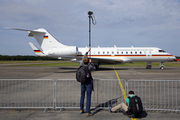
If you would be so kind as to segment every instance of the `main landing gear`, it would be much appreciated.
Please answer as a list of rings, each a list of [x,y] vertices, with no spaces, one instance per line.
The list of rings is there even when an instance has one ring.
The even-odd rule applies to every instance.
[[[152,62],[147,62],[146,65],[146,69],[151,69],[152,67]]]
[[[161,62],[160,65],[160,69],[163,70],[164,68],[163,62]]]
[[[96,71],[97,70],[98,70],[99,67],[100,66],[95,64]]]
[[[151,69],[152,67],[152,62],[147,62],[146,65],[146,69]],[[164,65],[162,64],[165,62],[161,62],[160,65],[160,69],[163,70],[164,69]]]

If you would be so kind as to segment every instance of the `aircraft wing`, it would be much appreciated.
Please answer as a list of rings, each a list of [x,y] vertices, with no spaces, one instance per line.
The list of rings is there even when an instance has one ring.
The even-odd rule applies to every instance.
[[[109,64],[117,64],[129,62],[132,62],[132,60],[126,57],[109,57],[111,56],[107,57],[96,57],[92,56],[91,58],[93,63]],[[78,57],[77,60],[81,60],[82,58],[83,57]]]
[[[114,64],[118,64],[124,62],[120,59],[112,58],[101,58],[95,57],[91,57],[92,61],[92,62],[96,62],[104,64],[109,64],[107,63]]]

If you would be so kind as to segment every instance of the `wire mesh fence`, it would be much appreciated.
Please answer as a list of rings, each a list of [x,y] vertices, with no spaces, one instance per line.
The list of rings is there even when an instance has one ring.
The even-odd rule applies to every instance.
[[[132,90],[134,91],[136,95],[140,96],[142,100],[144,108],[147,110],[157,110],[174,111],[180,111],[180,80],[128,80],[128,90]]]
[[[61,108],[80,108],[81,84],[74,79],[61,79],[54,81],[55,80],[33,79],[0,79],[0,108],[52,108],[56,109]],[[125,80],[121,80],[122,86],[119,85],[119,81],[116,79],[103,79],[97,80],[95,79],[93,83],[94,89],[92,93],[91,100],[91,108],[93,109],[100,108],[104,109],[108,109],[111,104],[112,107],[119,104],[124,101],[123,95],[121,86],[126,91],[126,96],[129,90],[133,90],[141,99],[143,103],[144,108],[147,110],[153,110],[176,111],[180,111],[180,80],[129,80],[126,82]],[[86,96],[84,101],[86,102]]]
[[[49,80],[31,79],[1,79],[0,82],[0,108],[54,108],[54,102],[53,97],[54,99],[54,82],[53,80]]]
[[[94,80],[93,83],[94,91],[92,92],[91,101],[91,108],[109,108],[109,105],[115,106],[116,105],[123,101],[123,96],[118,83],[118,80],[114,79],[109,80],[105,79],[100,79],[102,80]],[[66,80],[60,79],[56,81],[56,90],[55,94],[56,100],[56,109],[59,108],[79,108],[80,104],[81,90],[81,83],[78,82],[74,79],[70,80]],[[125,81],[123,80],[121,80],[123,85],[125,85]],[[86,96],[85,99],[84,101],[86,101]]]

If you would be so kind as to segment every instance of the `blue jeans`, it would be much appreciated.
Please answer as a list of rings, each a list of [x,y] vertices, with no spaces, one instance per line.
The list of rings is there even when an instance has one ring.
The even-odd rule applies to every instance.
[[[90,113],[91,99],[92,88],[92,84],[90,83],[81,83],[81,91],[80,106],[80,110],[83,110],[84,112],[84,105],[85,91],[87,92],[86,105],[86,113]]]

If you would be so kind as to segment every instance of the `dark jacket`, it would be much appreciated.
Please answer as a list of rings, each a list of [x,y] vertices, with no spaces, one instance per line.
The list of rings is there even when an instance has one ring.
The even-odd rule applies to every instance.
[[[86,52],[80,63],[80,66],[88,66],[88,70],[90,71],[89,75],[90,73],[90,76],[92,76],[91,73],[91,71],[95,70],[95,67],[93,63],[88,63],[88,65],[83,63],[83,59],[87,56],[88,52]],[[93,80],[93,79],[92,78],[92,80]]]

